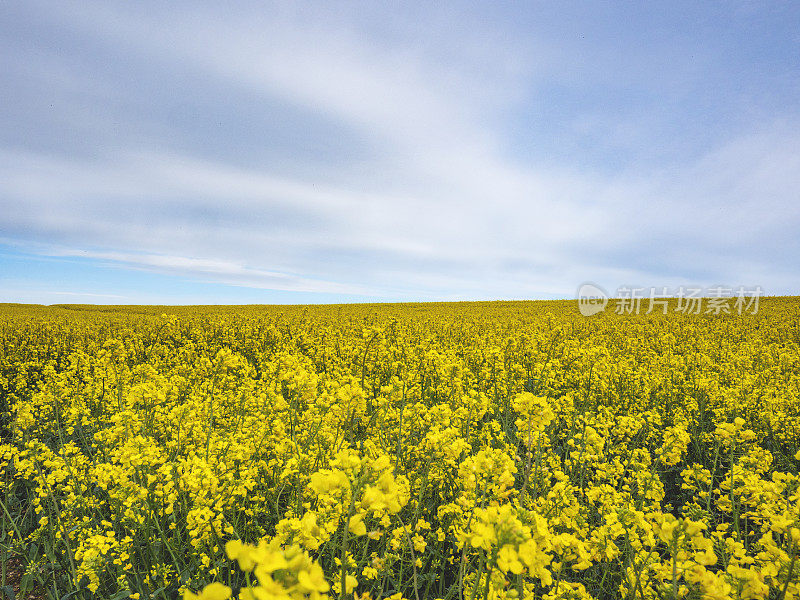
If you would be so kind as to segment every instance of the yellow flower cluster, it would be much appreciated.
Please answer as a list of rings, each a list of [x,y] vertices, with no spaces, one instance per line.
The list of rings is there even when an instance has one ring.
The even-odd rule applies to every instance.
[[[258,584],[249,586],[240,592],[242,600],[264,600],[268,599],[283,600],[326,600],[330,587],[325,578],[323,570],[308,554],[297,546],[282,546],[275,542],[267,543],[263,541],[256,546],[248,545],[236,540],[226,543],[226,551],[229,558],[237,561],[241,569],[246,572],[252,571],[258,580]],[[230,589],[226,588],[227,595],[219,599],[223,600],[230,596]],[[189,600],[193,599],[194,594],[188,593],[185,597]],[[208,591],[208,586],[203,593]]]
[[[365,600],[612,599],[787,600],[800,597],[800,300],[768,297],[755,315],[580,315],[574,302],[518,302],[297,307],[31,307],[11,305],[0,308],[0,547],[26,564],[25,577],[52,597],[216,600],[322,600],[332,597]]]

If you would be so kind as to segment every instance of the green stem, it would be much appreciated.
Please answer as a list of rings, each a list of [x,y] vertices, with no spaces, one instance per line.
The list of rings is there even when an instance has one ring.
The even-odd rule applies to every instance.
[[[351,484],[351,497],[347,515],[344,522],[341,550],[341,579],[340,600],[345,600],[347,571],[346,567],[347,563],[347,555],[349,527],[349,522],[354,512],[355,504],[356,486]]]

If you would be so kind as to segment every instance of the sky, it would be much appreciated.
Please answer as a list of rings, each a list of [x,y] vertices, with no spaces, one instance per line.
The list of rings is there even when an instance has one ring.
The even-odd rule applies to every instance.
[[[63,1],[12,0],[0,4],[0,302],[123,304],[225,304],[572,298],[585,281],[611,291],[622,286],[759,286],[770,296],[800,293],[800,2],[624,2],[270,3]]]

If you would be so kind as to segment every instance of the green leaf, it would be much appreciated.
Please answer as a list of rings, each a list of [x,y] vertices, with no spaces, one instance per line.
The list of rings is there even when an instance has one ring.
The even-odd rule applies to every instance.
[[[32,583],[33,577],[31,573],[26,573],[22,575],[20,580],[20,584],[19,588],[20,594],[23,598],[32,588]]]

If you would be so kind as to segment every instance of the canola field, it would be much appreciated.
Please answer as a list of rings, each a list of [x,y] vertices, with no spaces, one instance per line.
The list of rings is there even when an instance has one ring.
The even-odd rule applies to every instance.
[[[755,314],[615,314],[612,308],[589,318],[579,315],[576,301],[280,307],[50,307],[0,306],[0,548],[3,564],[1,597],[68,599],[381,599],[434,600],[639,598],[778,599],[800,598],[800,515],[798,511],[800,448],[800,298],[764,298]]]

